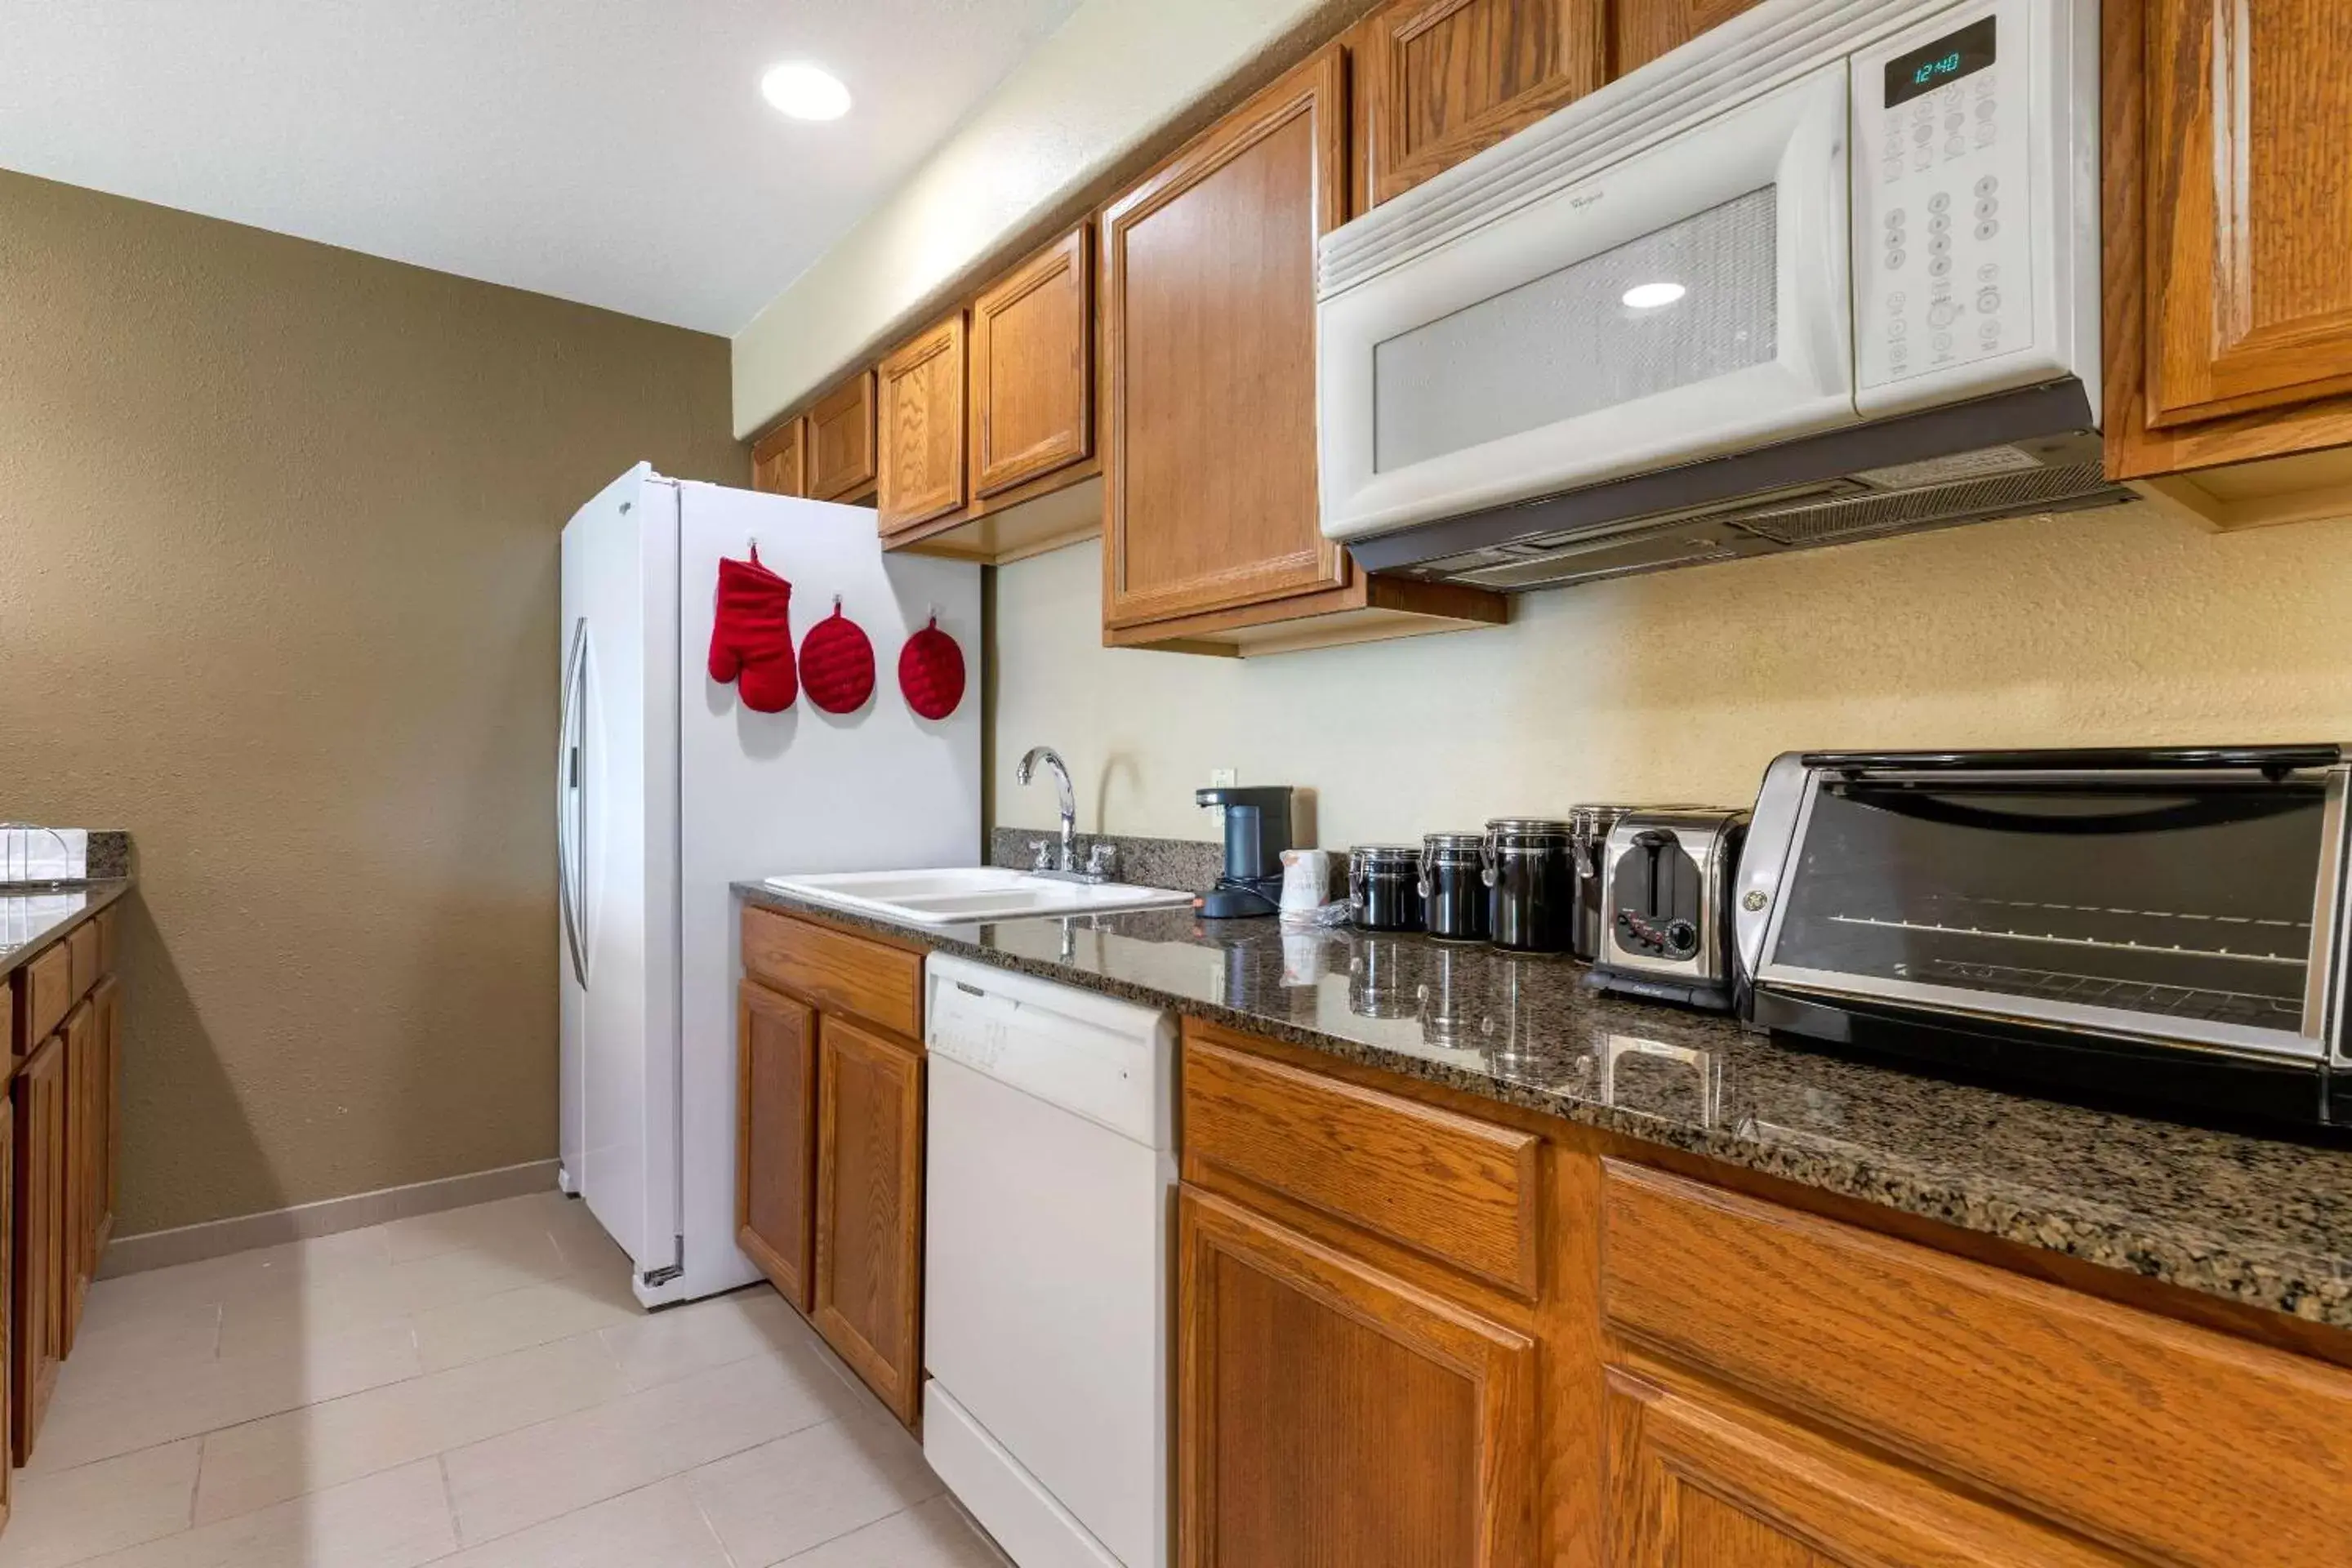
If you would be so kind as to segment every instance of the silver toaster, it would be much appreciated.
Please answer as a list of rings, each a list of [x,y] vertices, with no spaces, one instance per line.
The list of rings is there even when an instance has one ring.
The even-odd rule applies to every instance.
[[[1602,919],[1595,961],[1585,983],[1596,988],[1724,1011],[1733,1010],[1738,973],[1734,960],[1730,898],[1750,814],[1745,810],[1692,806],[1632,809],[1613,823],[1603,849]]]

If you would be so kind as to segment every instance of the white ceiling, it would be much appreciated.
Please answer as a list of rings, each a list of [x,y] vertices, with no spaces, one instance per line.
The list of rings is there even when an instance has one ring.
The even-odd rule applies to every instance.
[[[1076,0],[0,0],[0,166],[709,331],[732,334],[891,190],[1012,65],[1070,11]],[[757,86],[766,66],[789,57],[814,60],[845,79],[856,101],[846,119],[821,125],[790,121],[765,105]]]

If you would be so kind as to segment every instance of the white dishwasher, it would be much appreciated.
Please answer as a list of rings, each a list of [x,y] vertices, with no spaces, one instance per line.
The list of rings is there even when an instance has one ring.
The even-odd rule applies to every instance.
[[[926,963],[929,1048],[924,1451],[948,1487],[1023,1568],[1164,1568],[1171,1555],[1170,1510],[1175,1023],[1164,1012],[939,954]]]

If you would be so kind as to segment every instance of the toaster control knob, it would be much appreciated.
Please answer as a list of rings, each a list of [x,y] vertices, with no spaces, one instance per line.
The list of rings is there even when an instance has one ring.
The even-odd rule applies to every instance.
[[[1686,920],[1675,920],[1669,922],[1665,929],[1665,943],[1668,953],[1676,958],[1686,958],[1696,952],[1697,945],[1697,931],[1694,923]]]

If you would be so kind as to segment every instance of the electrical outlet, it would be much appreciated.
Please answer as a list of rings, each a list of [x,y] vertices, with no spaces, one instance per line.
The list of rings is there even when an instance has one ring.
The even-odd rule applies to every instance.
[[[1226,787],[1235,785],[1237,773],[1234,768],[1212,768],[1209,782],[1210,787]],[[1219,837],[1223,836],[1225,818],[1225,808],[1218,806],[1212,809],[1213,822]]]

